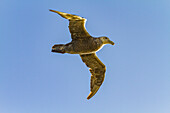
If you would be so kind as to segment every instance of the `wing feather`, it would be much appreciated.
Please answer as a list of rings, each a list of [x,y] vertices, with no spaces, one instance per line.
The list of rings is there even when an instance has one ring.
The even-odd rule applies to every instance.
[[[76,15],[66,13],[53,10],[49,10],[56,13],[57,13],[64,18],[69,20],[69,30],[71,34],[72,39],[82,38],[82,37],[86,38],[90,37],[90,35],[87,31],[85,27],[86,19]]]
[[[87,98],[88,99],[89,99],[94,96],[102,84],[104,80],[106,68],[105,66],[99,59],[96,55],[95,53],[91,53],[93,54],[88,54],[80,55],[82,60],[90,69],[89,69],[92,75],[91,76],[90,89],[91,91]]]

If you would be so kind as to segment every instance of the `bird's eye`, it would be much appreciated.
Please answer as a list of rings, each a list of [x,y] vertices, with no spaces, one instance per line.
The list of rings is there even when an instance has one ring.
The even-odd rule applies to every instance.
[[[107,37],[103,38],[106,39],[107,39]]]

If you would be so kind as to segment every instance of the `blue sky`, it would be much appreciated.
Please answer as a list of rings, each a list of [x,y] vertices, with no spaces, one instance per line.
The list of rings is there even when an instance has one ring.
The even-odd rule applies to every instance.
[[[0,3],[0,63],[0,113],[87,113],[170,113],[170,37],[170,0],[102,0],[94,1],[88,0],[84,1],[76,0],[26,0],[1,0]],[[87,68],[78,55],[60,54],[51,53],[51,48],[54,44],[67,43],[71,41],[70,34],[68,28],[68,21],[62,18],[56,14],[48,11],[48,9],[53,9],[74,14],[87,18],[86,29],[93,36],[107,36],[115,42],[115,46],[107,45],[97,53],[98,56],[107,68],[105,81],[96,95],[90,100],[86,99],[90,91],[90,73]]]

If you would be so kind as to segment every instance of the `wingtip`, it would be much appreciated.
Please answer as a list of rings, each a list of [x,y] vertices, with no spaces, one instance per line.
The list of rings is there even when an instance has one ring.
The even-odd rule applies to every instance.
[[[92,92],[91,91],[87,98],[89,101],[90,97],[91,99],[94,94],[92,96]]]
[[[49,11],[54,11],[51,9],[49,9]]]
[[[49,11],[53,12],[57,12],[55,10],[49,9]]]
[[[97,92],[99,90],[100,86],[96,86],[94,90],[92,91],[94,92],[91,91],[87,98],[88,100],[94,96]]]
[[[61,13],[61,12],[54,10],[50,9],[48,10],[55,13],[59,13],[57,14]]]

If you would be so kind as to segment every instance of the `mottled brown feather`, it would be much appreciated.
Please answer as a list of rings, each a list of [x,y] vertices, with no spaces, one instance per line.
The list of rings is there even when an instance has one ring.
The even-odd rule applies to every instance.
[[[81,37],[87,38],[91,36],[86,30],[85,26],[86,20],[86,19],[76,15],[65,13],[53,10],[49,10],[56,13],[57,13],[64,18],[69,20],[69,30],[71,34],[72,39],[76,39],[80,37],[83,38]]]
[[[91,91],[88,97],[86,98],[89,99],[94,96],[102,84],[104,80],[106,68],[105,66],[99,59],[96,55],[95,53],[91,53],[93,54],[88,54],[80,55],[82,60],[90,69],[89,69],[92,75],[91,76],[90,89]]]

